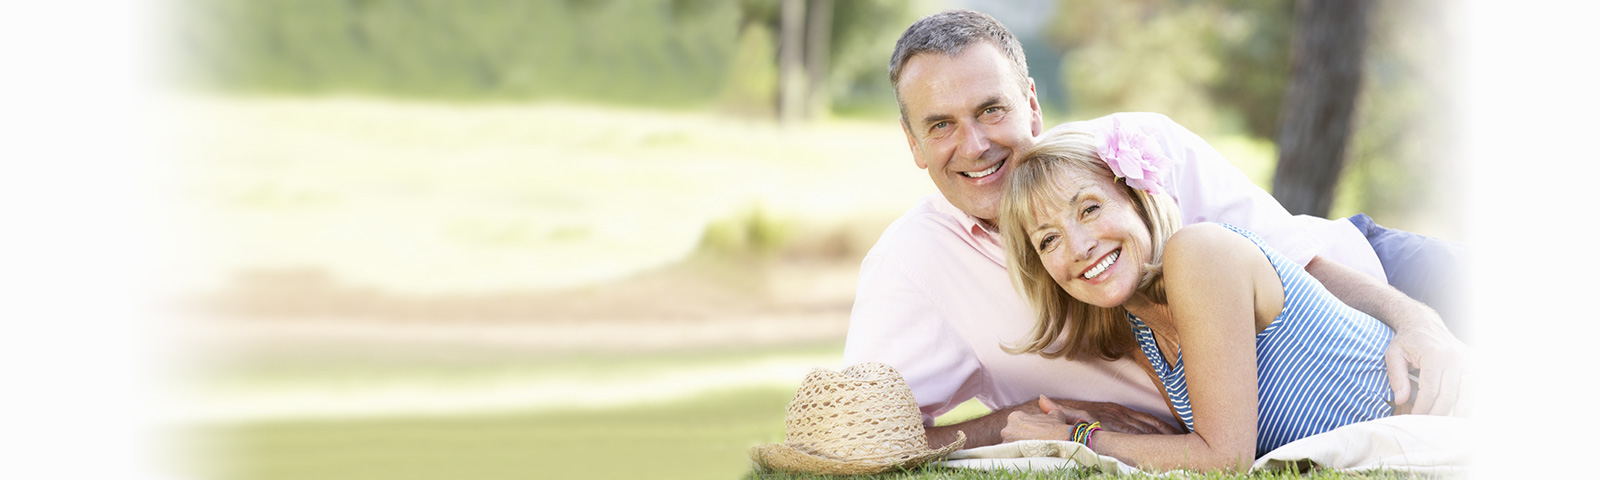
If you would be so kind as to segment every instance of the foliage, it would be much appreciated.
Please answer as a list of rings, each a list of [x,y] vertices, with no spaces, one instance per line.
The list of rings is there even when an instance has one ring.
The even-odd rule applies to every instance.
[[[741,259],[769,256],[779,252],[790,240],[792,227],[789,222],[781,221],[758,207],[732,217],[709,222],[702,235],[695,254],[712,257],[729,257]]]
[[[680,106],[722,103],[735,110],[761,112],[776,82],[777,0],[722,2],[706,0],[670,0],[529,2],[514,0],[187,0],[181,6],[174,40],[182,79],[190,86],[221,91],[318,94],[353,92],[415,98],[487,100],[565,99],[612,104]],[[906,3],[883,0],[839,3],[834,12],[832,81],[847,102],[862,102],[862,92],[881,96],[881,90],[852,83],[883,83],[881,72],[899,25],[909,23]]]
[[[431,98],[536,98],[565,97],[604,102],[677,103],[704,101],[719,91],[737,31],[737,12],[719,3],[657,0],[619,2],[601,1],[530,2],[511,0],[350,0],[195,0],[187,3],[178,24],[180,59],[191,83],[222,90],[312,93],[367,92]]]
[[[1405,2],[1380,2],[1376,6],[1367,58],[1367,81],[1357,105],[1357,129],[1349,149],[1351,155],[1332,214],[1341,217],[1364,211],[1386,226],[1396,226],[1433,235],[1459,238],[1459,186],[1463,181],[1457,133],[1450,88],[1452,66],[1447,55],[1449,35],[1445,20],[1435,13],[1443,7],[1437,0],[1414,0]]]
[[[1092,0],[1060,3],[1051,27],[1053,44],[1064,50],[1063,75],[1073,117],[1090,117],[1118,111],[1154,111],[1164,113],[1198,132],[1240,131],[1270,139],[1287,75],[1287,30],[1293,2],[1271,2],[1240,0],[1219,3],[1160,0],[1133,2]]]
[[[1087,118],[1117,111],[1142,110],[1163,112],[1209,140],[1221,133],[1241,133],[1258,138],[1275,139],[1278,114],[1287,80],[1294,21],[1294,2],[1230,0],[1216,2],[1084,0],[1058,3],[1050,29],[1052,45],[1063,51],[1063,70],[1071,113],[1068,118]],[[1457,223],[1452,186],[1460,182],[1453,164],[1459,155],[1452,149],[1448,79],[1448,37],[1437,0],[1380,1],[1371,21],[1365,80],[1349,151],[1350,158],[1332,214],[1335,218],[1365,212],[1387,226],[1447,236]]]

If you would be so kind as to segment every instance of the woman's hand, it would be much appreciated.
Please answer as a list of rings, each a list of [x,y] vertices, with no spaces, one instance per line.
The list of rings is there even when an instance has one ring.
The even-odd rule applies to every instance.
[[[1105,422],[1088,410],[1062,406],[1041,394],[1038,403],[1041,414],[1033,414],[1020,411],[1012,412],[1008,417],[1008,423],[1001,432],[1002,442],[1032,439],[1070,440],[1072,428],[1078,422]],[[1129,430],[1127,433],[1166,434],[1179,433],[1176,429],[1146,414],[1129,410],[1127,411],[1137,415],[1122,415],[1129,418],[1120,417],[1114,422]]]
[[[1040,410],[1044,413],[1061,412],[1065,423],[1073,425],[1080,421],[1089,423],[1100,422],[1106,430],[1122,433],[1167,435],[1182,434],[1182,430],[1152,415],[1125,407],[1119,404],[1104,402],[1074,402],[1066,401],[1058,402],[1041,396],[1039,403]]]
[[[1001,431],[1002,441],[1007,443],[1022,440],[1042,439],[1051,440],[1070,440],[1073,424],[1069,423],[1064,412],[1058,411],[1045,414],[1032,414],[1020,412],[1014,412],[1009,415],[1006,427]]]

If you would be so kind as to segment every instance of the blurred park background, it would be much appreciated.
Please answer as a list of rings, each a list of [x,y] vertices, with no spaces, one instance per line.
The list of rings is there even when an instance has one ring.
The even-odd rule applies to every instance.
[[[860,258],[886,225],[934,187],[909,156],[885,72],[897,34],[918,17],[956,6],[988,12],[1011,28],[1023,42],[1048,125],[1120,111],[1163,112],[1208,140],[1263,188],[1274,188],[1285,107],[1295,102],[1291,64],[1297,36],[1319,19],[1296,14],[1307,2],[1251,0],[1015,0],[1011,1],[647,0],[183,0],[176,2],[164,46],[178,95],[179,145],[169,199],[181,244],[170,299],[186,318],[181,335],[191,358],[180,409],[183,463],[198,477],[223,479],[472,478],[728,478],[748,472],[747,447],[782,439],[783,406],[810,367],[838,368]],[[1461,241],[1453,83],[1455,31],[1436,0],[1373,1],[1339,49],[1359,66],[1342,166],[1330,173],[1323,216],[1367,213],[1386,226]]]

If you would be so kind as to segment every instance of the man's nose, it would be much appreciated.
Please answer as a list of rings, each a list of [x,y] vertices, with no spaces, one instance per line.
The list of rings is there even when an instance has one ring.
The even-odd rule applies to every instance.
[[[979,124],[973,123],[969,123],[961,127],[960,135],[961,143],[959,147],[959,153],[963,159],[979,159],[986,152],[990,149],[990,143],[983,128]]]

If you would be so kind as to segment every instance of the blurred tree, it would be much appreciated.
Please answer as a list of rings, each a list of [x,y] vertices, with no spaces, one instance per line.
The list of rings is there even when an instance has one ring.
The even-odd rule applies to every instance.
[[[779,61],[779,95],[778,114],[781,121],[789,123],[799,120],[804,116],[802,106],[807,93],[804,50],[806,29],[805,0],[781,0],[780,18]]]
[[[806,56],[805,61],[807,92],[803,110],[805,117],[815,117],[817,113],[826,110],[829,104],[829,81],[830,45],[832,36],[833,0],[807,0],[806,40],[805,44]]]
[[[782,0],[780,18],[779,89],[780,93],[778,110],[780,119],[786,123],[813,118],[828,107],[828,96],[830,45],[833,34],[833,0]]]
[[[1348,147],[1348,160],[1330,216],[1346,216],[1363,211],[1381,223],[1448,238],[1459,238],[1462,211],[1459,200],[1461,179],[1454,95],[1455,72],[1449,16],[1443,0],[1392,0],[1374,4],[1366,60],[1364,88],[1356,103],[1356,129]]]
[[[770,35],[780,51],[771,61],[773,67],[745,63],[735,69],[773,69],[778,72],[773,107],[783,117],[785,85],[793,85],[793,118],[809,118],[843,109],[848,112],[867,111],[876,116],[894,110],[893,95],[884,78],[884,71],[895,40],[903,27],[912,21],[912,14],[919,8],[917,2],[886,0],[858,0],[846,2],[827,0],[809,0],[787,3],[783,0],[742,0],[739,4],[746,30],[757,25]],[[792,59],[785,60],[782,52],[784,7],[793,5],[795,44],[800,45]],[[793,62],[794,79],[786,83],[782,72],[787,62]]]
[[[1289,52],[1296,29],[1296,3],[1273,0],[1219,0],[1208,2],[1173,0],[1071,0],[1058,3],[1042,36],[1060,51],[1069,118],[1084,118],[1116,111],[1145,110],[1164,112],[1203,135],[1240,133],[1262,139],[1275,139],[1289,76]],[[1440,214],[1451,210],[1455,184],[1450,95],[1450,35],[1442,0],[1389,0],[1370,7],[1370,34],[1365,43],[1362,91],[1352,94],[1355,104],[1343,173],[1337,176],[1337,192],[1330,215],[1343,216],[1365,211],[1387,225],[1449,233],[1456,222]],[[1030,45],[1028,52],[1035,57],[1041,49]]]
[[[1274,196],[1290,213],[1327,217],[1333,204],[1335,189],[1346,160],[1346,146],[1351,134],[1357,95],[1361,90],[1370,6],[1369,0],[1300,0],[1296,7],[1296,30],[1291,57],[1290,81],[1285,95],[1278,136],[1279,159],[1271,190]]]
[[[1287,75],[1287,51],[1292,5],[1270,0],[1227,0],[1215,2],[1195,2],[1179,0],[1083,0],[1060,2],[1047,33],[1051,42],[1063,51],[1062,74],[1072,118],[1094,117],[1117,111],[1154,111],[1166,114],[1199,132],[1237,131],[1269,139],[1275,131],[1279,105]]]
[[[919,16],[917,12],[932,9],[922,1],[871,0],[853,0],[842,2],[834,2],[827,73],[827,103],[831,112],[861,113],[881,118],[885,114],[893,116],[896,111],[893,92],[887,81],[887,64],[895,42],[904,29]]]
[[[1202,131],[1214,130],[1216,106],[1206,89],[1222,70],[1217,58],[1208,48],[1213,43],[1206,41],[1213,30],[1216,8],[1213,4],[1172,0],[1152,0],[1133,2],[1114,0],[1086,0],[1061,3],[1053,30],[1055,40],[1067,52],[1062,60],[1071,116],[1080,118],[1098,116],[1117,111],[1136,110],[1161,112],[1192,128]]]
[[[1224,123],[1240,122],[1245,133],[1260,138],[1275,138],[1279,112],[1288,75],[1289,46],[1294,24],[1294,2],[1279,0],[1223,0],[1212,27],[1216,29],[1210,37],[1211,49],[1224,67],[1207,89],[1225,117]]]

